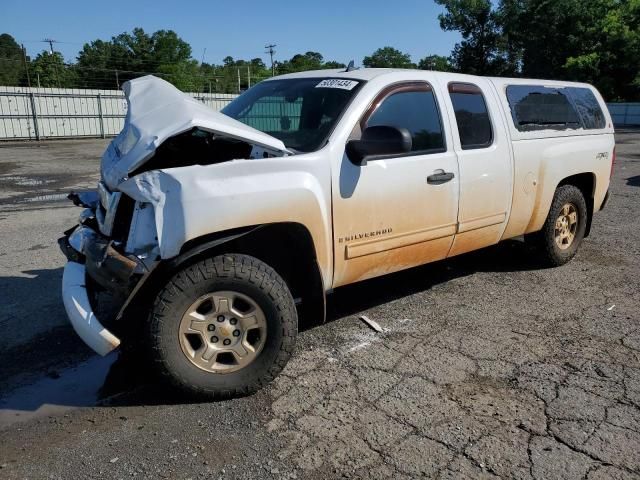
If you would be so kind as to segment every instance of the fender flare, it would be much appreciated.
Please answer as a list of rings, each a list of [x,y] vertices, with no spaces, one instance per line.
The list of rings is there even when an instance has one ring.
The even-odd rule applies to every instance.
[[[264,226],[262,225],[239,229],[239,232],[222,232],[220,237],[205,241],[190,249],[187,249],[176,257],[162,261],[158,261],[143,275],[129,295],[115,318],[119,321],[138,299],[146,293],[154,289],[156,281],[160,278],[166,278],[174,272],[182,265],[192,258],[200,254],[241,237]]]
[[[179,255],[170,259],[156,262],[153,267],[145,274],[136,285],[117,314],[116,319],[119,321],[147,300],[160,288],[160,284],[170,277],[184,265],[197,258],[206,256],[206,254],[225,244],[257,232],[270,226],[269,224],[261,224],[229,231],[220,232],[210,235],[206,238],[200,237],[189,242],[184,245]],[[310,327],[324,323],[326,319],[326,291],[319,263],[314,256],[313,261],[314,267],[308,279],[308,293],[305,297],[306,304],[304,308],[305,326]]]

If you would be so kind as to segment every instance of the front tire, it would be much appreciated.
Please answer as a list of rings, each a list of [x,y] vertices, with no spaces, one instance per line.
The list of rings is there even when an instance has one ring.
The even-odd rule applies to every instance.
[[[526,239],[537,248],[541,255],[543,263],[548,266],[560,266],[566,264],[574,257],[585,234],[588,212],[584,196],[578,188],[572,185],[563,185],[556,190],[547,218],[541,231],[528,235]]]
[[[285,366],[293,351],[297,332],[297,314],[293,298],[283,279],[271,267],[251,256],[236,254],[225,254],[201,261],[186,267],[172,278],[157,296],[147,325],[152,359],[160,374],[175,386],[191,395],[215,399],[247,395],[260,389],[276,377]]]

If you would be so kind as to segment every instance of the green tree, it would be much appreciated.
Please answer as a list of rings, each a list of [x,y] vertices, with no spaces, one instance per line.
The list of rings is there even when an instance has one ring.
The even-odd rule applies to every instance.
[[[491,0],[433,0],[445,8],[445,13],[439,15],[440,27],[446,31],[458,31],[462,37],[462,41],[456,44],[451,55],[451,61],[455,69],[464,73],[483,75],[494,74],[506,74],[514,72],[514,66],[504,54],[503,38],[500,22],[501,18],[498,12],[492,8]]]
[[[170,30],[159,30],[150,35],[141,28],[135,28],[131,33],[125,32],[114,37],[108,42],[97,40],[84,45],[78,56],[76,66],[80,79],[84,86],[96,88],[114,88],[116,81],[116,71],[119,83],[149,73],[157,73],[170,72],[165,74],[165,78],[171,82],[175,75],[177,83],[182,83],[184,79],[182,72],[192,69],[191,60],[191,47],[174,32]]]
[[[160,77],[169,81],[179,89],[183,91],[196,92],[204,91],[205,83],[205,78],[197,61],[192,59],[192,60],[173,63],[167,63],[159,66],[157,72]]]
[[[420,60],[417,66],[419,69],[426,70],[444,71],[445,72],[452,71],[452,65],[451,65],[448,57],[437,55],[431,55],[427,56]]]
[[[417,68],[411,61],[410,55],[402,52],[392,47],[387,46],[378,49],[370,56],[365,56],[363,60],[363,66],[370,68]]]
[[[578,80],[595,84],[607,99],[640,99],[640,91],[635,81],[640,71],[640,0],[591,0],[587,2],[579,0],[557,0],[553,2],[542,0],[503,0],[500,8],[509,12],[503,19],[504,29],[518,50],[521,58],[521,71],[524,76]]]
[[[47,51],[42,51],[31,64],[30,71],[33,79],[31,85],[38,85],[42,87],[69,88],[75,86],[76,80],[76,74],[73,68],[70,68],[65,65],[62,55],[58,52],[51,53]]]
[[[12,36],[6,33],[0,34],[0,85],[11,86],[18,86],[24,73],[24,63],[22,50]]]
[[[250,59],[250,63],[251,67],[260,70],[266,70],[266,66],[261,58],[255,58],[251,60]]]
[[[257,57],[250,60],[236,59],[230,56],[228,56],[222,59],[222,65],[202,64],[200,67],[200,72],[202,76],[203,91],[207,92],[238,93],[238,72],[240,75],[240,90],[244,90],[249,87],[249,74],[252,85],[272,75],[271,70],[267,69],[262,59]]]
[[[190,45],[179,37],[173,30],[160,30],[153,33],[151,37],[151,46],[152,50],[151,57],[153,61],[158,62],[159,65],[172,64],[178,64],[182,62],[190,62],[192,50]]]
[[[583,81],[596,85],[606,98],[612,100],[640,100],[640,0],[502,0],[498,3],[487,0],[433,0],[444,7],[446,12],[439,16],[442,29],[459,31],[463,40],[456,45],[450,58],[455,69],[467,73],[502,75],[519,75],[530,77]]]
[[[325,62],[323,56],[319,52],[309,51],[303,54],[296,54],[291,59],[278,64],[277,72],[280,74],[303,71],[324,69],[333,68],[340,68],[345,66],[344,64],[334,61]]]

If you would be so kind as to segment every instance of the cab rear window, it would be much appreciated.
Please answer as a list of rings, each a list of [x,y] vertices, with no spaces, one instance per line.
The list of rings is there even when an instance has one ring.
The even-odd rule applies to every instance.
[[[587,88],[573,87],[559,88],[530,85],[512,85],[507,87],[506,93],[515,127],[520,131],[529,131],[549,129],[559,130],[578,129],[595,129],[604,128],[606,121],[598,102],[591,90]]]
[[[475,85],[466,83],[450,83],[448,86],[449,93],[454,110],[462,149],[471,149],[486,148],[490,146],[493,138],[491,122],[484,97],[480,88]]]

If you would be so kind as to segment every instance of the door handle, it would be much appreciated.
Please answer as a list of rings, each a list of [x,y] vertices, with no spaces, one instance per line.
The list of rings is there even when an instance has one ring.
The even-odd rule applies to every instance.
[[[450,172],[446,172],[442,169],[436,169],[433,174],[427,177],[427,183],[434,185],[439,185],[448,182],[454,178],[454,173]]]

